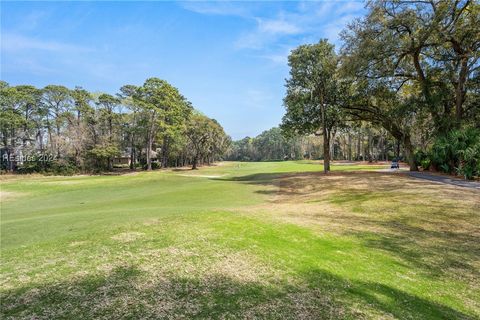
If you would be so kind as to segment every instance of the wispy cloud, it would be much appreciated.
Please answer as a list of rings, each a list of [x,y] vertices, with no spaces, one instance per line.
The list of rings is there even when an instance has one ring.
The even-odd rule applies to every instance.
[[[53,74],[58,73],[56,69],[47,66],[41,63],[34,58],[26,57],[13,57],[15,58],[8,59],[8,63],[5,63],[2,67],[2,73],[7,72],[12,72],[17,73],[22,72],[26,72],[29,74],[38,75]]]
[[[288,61],[288,55],[290,54],[286,53],[288,54],[274,54],[266,55],[262,56],[262,57],[267,59],[273,63],[276,64],[281,65],[285,65]]]
[[[345,1],[343,2],[339,2],[336,10],[336,14],[341,15],[346,14],[350,14],[353,12],[358,12],[364,9],[365,5],[364,2],[360,1]]]
[[[185,9],[196,13],[210,15],[228,15],[241,16],[245,17],[250,15],[249,11],[247,6],[241,6],[234,2],[216,1],[210,1],[206,2],[202,1],[189,1],[185,2],[181,2],[181,6]]]
[[[18,29],[23,31],[28,30],[35,30],[40,25],[42,21],[48,19],[49,15],[50,14],[46,11],[40,10],[34,10],[29,13],[23,16],[21,20],[18,23],[17,27]]]
[[[293,23],[279,19],[273,20],[257,19],[258,23],[258,31],[262,33],[279,34],[284,34],[288,35],[293,34],[297,34],[301,32],[301,28]]]
[[[256,18],[256,28],[252,31],[243,34],[235,43],[235,47],[242,49],[261,49],[279,40],[283,37],[300,34],[303,32],[302,28],[292,22],[287,21],[283,18],[271,19]]]
[[[72,44],[48,40],[34,38],[18,34],[6,33],[2,33],[1,45],[2,51],[15,52],[25,51],[30,50],[36,50],[56,52],[69,52],[73,51],[77,52],[82,51],[82,52],[93,51],[93,49],[85,47]]]
[[[340,31],[351,21],[363,13],[364,4],[362,2],[336,1],[338,2],[300,2],[296,8],[285,10],[281,8],[272,12],[268,17],[254,17],[255,27],[241,35],[234,43],[236,49],[247,49],[257,51],[259,56],[263,57],[276,64],[285,64],[290,50],[302,43],[315,42],[322,38],[326,38],[338,46]],[[287,52],[284,47],[288,47]]]
[[[268,105],[272,103],[274,96],[270,93],[264,90],[254,89],[250,89],[246,91],[244,96],[245,98],[244,102],[246,106],[247,106],[254,109],[260,109],[270,106]]]
[[[293,49],[296,47],[294,46],[287,46],[285,47],[276,49],[274,52],[268,53],[260,56],[270,61],[272,63],[276,65],[280,65],[283,66],[287,65],[288,61],[288,57]]]

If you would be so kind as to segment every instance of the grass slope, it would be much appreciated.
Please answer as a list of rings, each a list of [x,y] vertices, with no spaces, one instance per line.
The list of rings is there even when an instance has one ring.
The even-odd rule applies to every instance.
[[[317,162],[299,161],[295,162],[229,163],[194,171],[161,171],[114,176],[52,177],[19,177],[2,179],[1,230],[2,251],[1,284],[2,318],[202,318],[343,319],[376,318],[396,319],[480,319],[480,203],[478,191],[461,189],[412,179],[399,175],[373,172],[379,166],[337,165],[328,177],[320,173],[321,168]]]

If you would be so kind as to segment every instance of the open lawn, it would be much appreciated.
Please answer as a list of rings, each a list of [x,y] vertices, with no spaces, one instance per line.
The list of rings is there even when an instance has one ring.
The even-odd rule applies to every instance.
[[[1,224],[1,318],[50,319],[132,318],[197,318],[344,319],[378,318],[385,319],[480,319],[480,191],[437,184],[397,174],[373,172],[382,166],[336,165],[331,174],[324,175],[318,162],[223,163],[195,171],[188,170],[144,172],[114,176],[45,177],[39,176],[2,177]]]

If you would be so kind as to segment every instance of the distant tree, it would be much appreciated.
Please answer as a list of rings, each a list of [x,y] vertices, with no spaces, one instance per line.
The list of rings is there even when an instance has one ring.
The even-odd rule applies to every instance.
[[[94,108],[90,104],[92,100],[91,94],[86,90],[80,87],[77,87],[70,92],[73,100],[73,107],[70,114],[66,115],[68,120],[70,129],[68,135],[71,140],[72,144],[74,162],[77,167],[84,167],[83,159],[85,150],[90,141],[88,129],[86,120],[91,117],[94,112]]]
[[[47,111],[46,116],[46,122],[50,146],[52,153],[56,153],[59,158],[61,155],[61,147],[60,147],[62,138],[61,131],[65,121],[65,112],[69,111],[71,107],[71,93],[69,89],[63,86],[57,85],[48,85],[42,90],[43,94],[42,101]],[[56,132],[52,132],[54,128]]]
[[[187,125],[186,134],[191,144],[192,150],[192,168],[193,170],[197,169],[198,162],[204,158],[212,154],[217,150],[219,141],[226,139],[226,136],[222,128],[217,121],[211,119],[201,114],[197,113],[192,115]]]
[[[24,119],[21,112],[21,107],[19,103],[19,94],[15,87],[10,87],[7,83],[2,81],[0,87],[0,105],[1,103],[0,117],[1,138],[5,153],[1,154],[6,158],[2,158],[2,167],[10,171],[14,171],[14,163],[11,157],[15,154],[15,150],[18,143],[18,133],[24,123]]]
[[[103,142],[103,147],[108,150],[112,150],[117,149],[118,141],[114,140],[115,136],[114,132],[114,128],[118,123],[119,116],[114,110],[119,107],[120,103],[120,99],[111,95],[107,94],[101,94],[98,98],[97,104],[100,108],[100,117],[101,121],[105,124],[106,130],[104,130],[106,133],[106,138]],[[108,165],[108,169],[111,170],[113,169],[113,156],[115,152],[110,152],[112,156],[107,158]]]
[[[207,153],[207,162],[209,166],[214,161],[223,157],[228,151],[231,145],[231,139],[225,132],[223,128],[217,120],[213,119],[209,119],[213,122],[211,128],[211,140],[210,147]]]
[[[152,170],[152,162],[151,158],[154,142],[157,138],[162,139],[172,133],[186,118],[189,108],[184,98],[175,87],[171,86],[168,82],[157,78],[149,78],[133,97],[141,108],[142,112],[145,117],[147,128],[146,132],[147,138],[146,148],[147,170]]]
[[[143,128],[139,125],[140,121],[139,117],[139,113],[141,109],[141,105],[134,99],[139,93],[139,87],[132,85],[125,85],[120,88],[120,92],[118,96],[122,99],[122,104],[126,106],[132,112],[126,116],[126,121],[125,130],[128,136],[129,145],[130,153],[130,169],[133,170],[135,169],[135,163],[138,157],[137,152],[137,141],[141,133]]]
[[[259,151],[257,160],[283,160],[289,152],[289,148],[287,140],[282,134],[281,128],[276,127],[269,130],[264,131],[254,139],[253,143],[254,147]]]
[[[113,159],[130,149],[131,169],[135,168],[137,163],[146,164],[148,169],[152,169],[152,156],[155,150],[162,161],[162,167],[192,164],[194,156],[192,144],[186,134],[188,121],[194,109],[191,103],[175,88],[165,81],[155,78],[149,78],[142,86],[124,85],[117,95],[91,93],[79,87],[71,90],[63,86],[50,85],[40,90],[32,86],[26,85],[12,87],[0,80],[0,147],[2,158],[1,170],[24,172],[53,172],[57,174],[70,174],[80,171],[95,172],[113,169]],[[196,163],[210,163],[223,157],[231,142],[219,123],[206,117],[208,124],[208,141]],[[23,156],[30,156],[26,162]]]

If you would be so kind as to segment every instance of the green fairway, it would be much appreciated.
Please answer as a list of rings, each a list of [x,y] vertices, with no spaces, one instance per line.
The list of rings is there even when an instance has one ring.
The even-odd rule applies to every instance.
[[[324,176],[320,163],[313,161],[247,163],[227,162],[197,170],[175,170],[133,173],[124,175],[56,177],[30,176],[2,177],[1,228],[1,318],[50,319],[132,318],[201,318],[336,319],[379,318],[387,319],[480,319],[480,193],[476,190],[456,188],[408,178],[400,174],[372,172],[386,167],[375,165],[334,165],[330,174]]]

